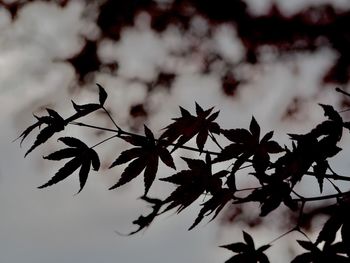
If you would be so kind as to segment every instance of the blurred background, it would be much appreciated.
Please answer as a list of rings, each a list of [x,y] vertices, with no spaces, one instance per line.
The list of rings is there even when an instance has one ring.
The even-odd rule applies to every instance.
[[[248,212],[230,208],[210,224],[203,223],[191,232],[186,231],[198,214],[200,202],[177,216],[171,212],[159,218],[145,231],[130,237],[118,236],[114,230],[125,233],[134,230],[132,223],[140,214],[148,211],[145,202],[136,198],[142,195],[142,178],[113,191],[106,190],[118,180],[123,167],[91,173],[86,186],[79,195],[74,195],[78,189],[78,180],[74,176],[48,189],[36,189],[52,177],[61,164],[44,161],[41,157],[61,147],[54,139],[23,158],[36,135],[30,136],[20,149],[19,143],[11,143],[23,130],[34,122],[32,114],[44,115],[46,107],[53,108],[64,116],[72,114],[71,99],[78,103],[95,102],[98,97],[96,83],[101,84],[109,94],[106,105],[119,125],[127,130],[142,133],[144,122],[157,134],[179,114],[179,105],[193,112],[195,101],[205,108],[212,106],[221,111],[218,121],[224,128],[247,127],[253,114],[264,132],[275,130],[275,139],[282,143],[288,143],[287,133],[303,133],[325,118],[317,103],[331,104],[338,110],[350,108],[350,100],[334,91],[335,86],[347,90],[350,74],[350,2],[346,0],[235,0],[200,1],[174,0],[85,1],[81,0],[33,1],[2,0],[0,4],[0,114],[1,121],[0,182],[0,260],[7,263],[110,262],[199,262],[203,263],[224,262],[231,255],[217,246],[242,240],[242,228],[256,237],[257,245],[267,243],[287,230],[290,221],[283,211],[272,215],[260,222],[255,220],[254,213],[258,214],[258,206],[251,206]],[[273,262],[287,262],[296,252],[295,238],[304,239],[295,233],[276,242],[267,253]],[[127,145],[117,140],[98,149],[105,169]],[[67,134],[85,139],[93,145],[108,135],[94,130],[73,127]],[[338,172],[346,174],[350,167],[346,159],[349,153],[350,143],[343,139],[344,150],[332,161]],[[85,119],[87,123],[113,128],[105,114],[97,114]],[[155,196],[170,192],[173,187],[157,181],[150,191]],[[314,181],[310,180],[300,191],[308,194]],[[158,177],[170,175],[171,171],[162,166]],[[322,220],[309,228],[310,235],[322,225]],[[189,152],[179,151],[179,155],[192,156]],[[175,163],[180,170],[183,164],[178,159]]]

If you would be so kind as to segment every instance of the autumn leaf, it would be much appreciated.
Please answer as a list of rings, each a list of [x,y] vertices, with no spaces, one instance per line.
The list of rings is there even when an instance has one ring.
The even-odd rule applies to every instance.
[[[172,157],[168,150],[165,148],[164,143],[160,140],[156,141],[153,134],[150,129],[144,126],[145,132],[146,137],[138,136],[130,136],[124,137],[124,141],[125,140],[134,145],[139,147],[132,148],[125,151],[121,153],[117,159],[110,165],[110,168],[129,162],[130,162],[126,169],[123,172],[118,182],[110,188],[110,190],[116,188],[129,182],[140,174],[144,169],[144,175],[145,195],[147,194],[156,176],[158,169],[159,158],[165,165],[174,169],[175,169],[175,165]]]
[[[298,244],[308,252],[304,253],[296,256],[290,263],[299,263],[330,262],[345,263],[349,262],[349,258],[343,255],[345,252],[345,248],[343,244],[339,242],[334,244],[326,243],[321,250],[317,245],[317,243],[313,243],[308,241],[297,240]]]
[[[99,103],[91,103],[80,105],[76,104],[73,100],[71,101],[74,109],[75,109],[76,113],[70,117],[68,119],[67,117],[66,123],[70,122],[87,115],[93,112],[102,108],[103,108],[105,102],[107,98],[107,94],[105,90],[100,84],[95,84],[98,86],[99,90]]]
[[[57,112],[52,109],[46,109],[49,115],[39,117],[35,115],[33,116],[38,120],[34,124],[25,129],[16,140],[21,138],[20,145],[21,145],[25,138],[36,128],[41,128],[42,125],[47,125],[39,133],[30,149],[26,152],[25,157],[32,151],[40,145],[44,143],[56,133],[64,130],[65,126],[71,122],[77,119],[93,112],[101,108],[105,102],[107,97],[107,94],[103,87],[97,84],[99,89],[99,104],[94,103],[79,105],[72,101],[73,107],[75,109],[76,113],[64,120]]]
[[[234,243],[226,245],[220,246],[221,247],[229,250],[237,254],[225,262],[226,263],[236,263],[234,262],[241,263],[268,263],[270,262],[268,258],[264,253],[264,251],[271,247],[270,245],[266,245],[262,246],[257,249],[256,250],[255,245],[252,237],[247,233],[243,231],[243,236],[245,243],[241,242]]]
[[[221,130],[221,133],[232,143],[227,146],[218,154],[217,158],[212,161],[215,163],[235,159],[231,172],[226,184],[230,187],[234,185],[233,181],[236,173],[242,166],[245,163],[252,157],[252,165],[256,172],[252,175],[258,175],[263,174],[270,164],[270,154],[280,153],[285,151],[277,142],[272,140],[273,132],[268,132],[260,141],[260,127],[253,116],[249,126],[249,130],[245,129],[237,129]],[[256,176],[262,184],[263,178]]]
[[[193,224],[192,225],[189,229],[190,230],[194,228],[196,226],[203,220],[205,216],[208,216],[213,213],[215,214],[212,217],[209,222],[215,219],[220,212],[231,199],[233,198],[231,190],[230,190],[226,188],[216,192],[213,195],[210,199],[202,204],[202,206],[203,206]]]
[[[164,132],[160,137],[160,139],[166,139],[170,143],[177,142],[171,152],[176,150],[180,146],[186,143],[192,138],[197,135],[196,143],[200,151],[203,151],[204,146],[210,133],[215,134],[220,134],[220,128],[218,124],[214,120],[218,117],[219,111],[215,112],[211,114],[213,107],[207,110],[203,110],[196,102],[196,112],[197,116],[192,115],[186,110],[180,107],[181,117],[177,118],[173,118],[174,122],[167,126]]]
[[[248,196],[233,202],[237,204],[253,201],[260,202],[261,206],[261,211],[260,216],[265,216],[280,206],[281,203],[283,203],[292,210],[295,211],[298,207],[296,202],[290,196],[291,192],[291,188],[287,182],[280,181],[280,179],[270,180],[269,184],[264,185],[260,188],[253,190]]]
[[[217,193],[222,188],[222,181],[219,175],[219,173],[212,175],[210,155],[208,153],[206,156],[206,161],[198,159],[182,158],[190,169],[188,170],[183,170],[169,177],[159,179],[177,185],[177,187],[164,201],[165,204],[170,203],[165,209],[163,213],[178,206],[177,212],[180,213],[184,209],[194,202],[197,198],[205,192],[209,192],[213,194]]]
[[[47,116],[40,117],[36,117],[38,121],[34,124],[26,129],[20,136],[21,138],[22,136],[22,141],[25,139],[34,128],[39,127],[43,124],[48,125],[44,128],[43,128],[37,136],[36,139],[30,149],[26,152],[25,157],[38,146],[44,143],[51,137],[56,133],[61,131],[64,130],[65,124],[65,122],[63,118],[55,111],[51,109],[46,109],[49,115]]]
[[[73,158],[69,161],[61,168],[58,171],[49,181],[38,188],[44,188],[50,186],[59,182],[65,179],[80,167],[79,175],[80,187],[78,194],[82,190],[86,183],[91,167],[96,171],[98,171],[100,166],[99,158],[97,154],[93,149],[88,147],[85,143],[75,138],[71,137],[62,137],[57,139],[70,147],[59,150],[48,155],[43,157],[45,159],[58,161],[64,159]]]

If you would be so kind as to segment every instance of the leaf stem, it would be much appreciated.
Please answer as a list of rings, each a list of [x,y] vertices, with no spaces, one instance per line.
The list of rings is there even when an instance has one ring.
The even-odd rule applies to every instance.
[[[115,135],[111,136],[101,141],[90,147],[91,149],[96,147],[100,145],[101,144],[102,144],[107,141],[112,139],[113,138],[118,137],[118,135]]]
[[[302,197],[293,199],[294,201],[301,202],[319,201],[324,200],[335,198],[337,198],[350,194],[350,191],[348,191],[346,192],[340,193],[328,195],[323,196],[307,197]],[[298,196],[300,196],[299,194]]]
[[[122,130],[116,123],[107,109],[103,106],[102,107],[102,108],[105,112],[114,125],[118,130],[118,131],[122,131]]]
[[[125,131],[119,128],[119,130],[102,127],[88,124],[83,123],[79,122],[72,122],[69,124],[96,129],[106,131],[118,133],[118,134],[114,136],[117,137],[122,138],[122,135],[127,135],[134,136],[145,137],[144,135],[140,135],[138,134]],[[204,153],[207,153],[213,155],[220,155],[218,154],[220,153],[207,150],[204,150],[202,151],[197,148],[183,145],[182,146],[178,146],[178,148],[184,149],[186,150]],[[174,146],[177,144],[171,143],[168,145]],[[155,139],[155,141],[158,141],[158,139]]]

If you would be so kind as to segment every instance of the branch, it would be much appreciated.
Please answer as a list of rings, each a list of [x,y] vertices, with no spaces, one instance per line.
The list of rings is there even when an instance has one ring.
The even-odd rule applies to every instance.
[[[79,122],[71,122],[70,124],[79,126],[91,128],[100,130],[118,133],[115,137],[122,138],[122,135],[126,135],[144,137],[146,136],[138,134],[129,132],[119,129],[119,130],[101,127],[99,126],[91,125]],[[218,156],[219,154],[220,153],[207,150],[204,150],[202,151],[197,148],[183,145],[181,146],[176,146],[179,148],[183,149],[197,152],[201,153],[205,153]],[[171,143],[168,145],[174,146],[177,144]],[[155,141],[160,141],[157,139],[155,139]]]
[[[318,201],[325,200],[329,199],[342,197],[347,195],[350,194],[350,191],[345,192],[336,194],[327,195],[323,196],[307,197],[303,197],[292,199],[295,201],[299,202],[303,202]],[[296,194],[299,196],[302,196],[298,194]]]

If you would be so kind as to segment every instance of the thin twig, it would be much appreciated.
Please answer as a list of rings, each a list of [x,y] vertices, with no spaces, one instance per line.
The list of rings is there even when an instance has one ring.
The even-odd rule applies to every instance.
[[[322,196],[310,197],[304,197],[292,199],[294,200],[292,201],[303,202],[318,201],[330,199],[334,198],[338,198],[344,196],[348,194],[350,194],[350,191],[346,191],[348,192],[343,192],[341,193]]]
[[[79,126],[84,127],[107,131],[118,133],[116,136],[117,137],[122,138],[122,135],[127,135],[134,136],[145,137],[145,136],[134,133],[123,131],[125,130],[119,130],[107,128],[97,126],[83,123],[79,122],[71,122],[70,124]],[[187,150],[199,152],[203,153],[207,153],[213,155],[219,155],[219,153],[217,152],[210,151],[206,150],[202,150],[202,151],[197,148],[183,145],[181,146],[176,146],[179,148]],[[177,144],[171,143],[168,145],[174,146]],[[155,141],[158,141],[158,139],[155,139]]]
[[[120,131],[122,131],[122,130],[116,123],[107,109],[103,106],[102,108],[108,116],[116,128]]]
[[[111,138],[119,137],[116,135],[112,135],[114,136],[111,136],[101,141],[90,147],[91,149],[96,147],[100,145],[101,144],[102,144],[107,141],[113,139]]]

